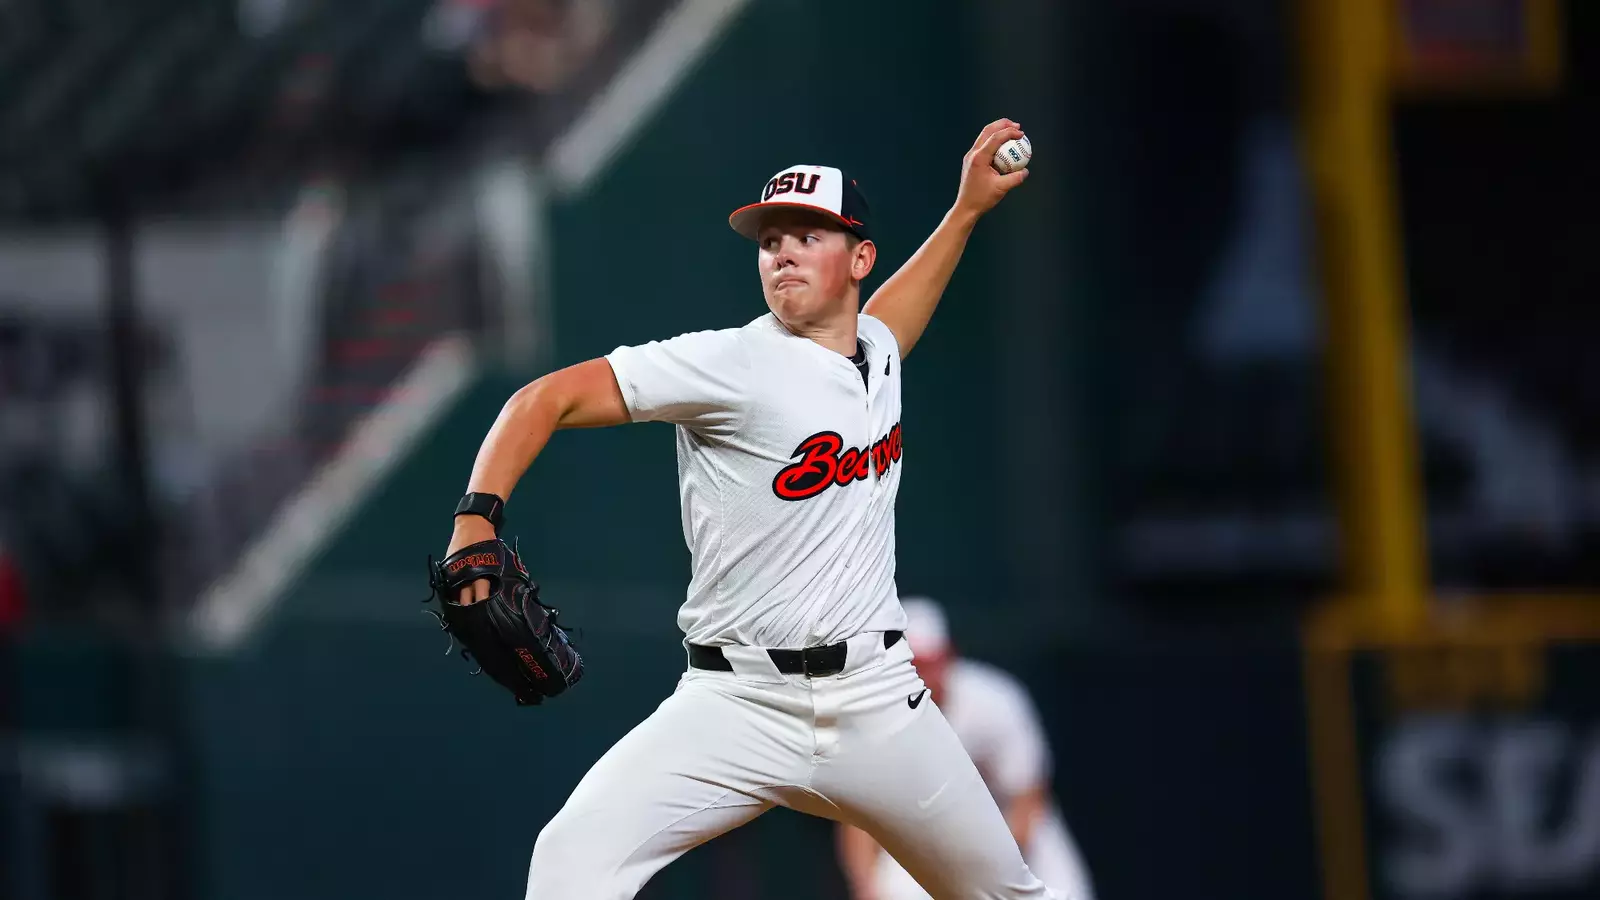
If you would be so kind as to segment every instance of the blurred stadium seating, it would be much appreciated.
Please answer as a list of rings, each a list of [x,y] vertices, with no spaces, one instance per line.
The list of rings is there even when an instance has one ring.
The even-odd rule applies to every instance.
[[[251,433],[220,448],[187,447],[172,491],[157,496],[163,593],[178,603],[227,567],[291,492],[336,450],[360,417],[374,408],[431,339],[459,330],[480,334],[496,329],[494,268],[486,258],[474,206],[472,165],[489,148],[510,143],[527,153],[598,84],[665,6],[659,2],[572,4],[545,2],[482,3],[424,0],[369,2],[162,0],[129,4],[16,0],[0,5],[0,223],[80,235],[51,245],[65,268],[103,268],[108,218],[130,212],[141,224],[133,240],[161,243],[161,222],[202,221],[269,224],[246,250],[264,260],[277,252],[269,223],[283,215],[286,228],[333,228],[308,252],[311,317],[300,371],[220,371],[223,378],[279,383],[274,394],[239,385],[234,403],[272,397],[272,420],[260,416]],[[36,294],[2,306],[16,349],[11,374],[51,393],[26,398],[37,422],[59,418],[59,398],[73,387],[109,416],[108,367],[91,289],[73,326],[59,323],[49,277],[16,275],[6,289]],[[218,368],[197,360],[216,351],[189,326],[207,300],[197,295],[145,323],[167,346],[167,359],[145,358],[146,376],[192,397],[187,379],[216,377]],[[562,66],[530,81],[504,71],[540,47],[521,47],[518,34],[572,46]],[[31,569],[50,570],[71,548],[25,554]],[[0,459],[27,484],[47,477],[9,453]],[[95,484],[77,490],[115,510],[116,485]],[[132,548],[108,509],[104,546]],[[33,346],[75,370],[59,373],[34,364]],[[71,350],[48,336],[69,326],[87,346]],[[19,544],[53,531],[19,524]],[[11,258],[39,257],[40,248],[28,238]],[[138,248],[140,277],[161,264]],[[262,310],[268,298],[259,282],[246,291]],[[128,570],[112,568],[109,583],[128,583]],[[115,557],[83,545],[86,560]],[[74,585],[65,596],[97,596]],[[14,512],[30,506],[15,500],[1,507]],[[48,452],[30,465],[55,465]],[[540,98],[555,106],[541,118]],[[204,403],[189,415],[210,416]],[[270,311],[246,316],[270,322]]]

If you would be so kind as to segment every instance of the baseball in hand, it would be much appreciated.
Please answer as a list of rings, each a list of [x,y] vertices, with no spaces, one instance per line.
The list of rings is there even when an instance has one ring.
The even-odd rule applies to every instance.
[[[992,164],[993,168],[1002,174],[1009,174],[1027,167],[1031,158],[1031,142],[1025,134],[1020,138],[1006,141],[997,151]]]

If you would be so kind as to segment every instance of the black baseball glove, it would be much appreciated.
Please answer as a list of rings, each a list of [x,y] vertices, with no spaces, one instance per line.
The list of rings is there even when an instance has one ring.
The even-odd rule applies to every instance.
[[[502,539],[492,539],[465,546],[440,562],[429,561],[430,583],[433,593],[425,602],[439,599],[441,610],[434,613],[443,629],[462,645],[462,657],[477,661],[480,670],[511,691],[519,706],[539,705],[547,697],[559,695],[582,677],[583,662],[567,633],[557,622],[558,611],[539,601],[539,588],[532,580],[515,549],[508,547]],[[489,597],[464,606],[457,601],[462,591],[482,577],[490,581]]]

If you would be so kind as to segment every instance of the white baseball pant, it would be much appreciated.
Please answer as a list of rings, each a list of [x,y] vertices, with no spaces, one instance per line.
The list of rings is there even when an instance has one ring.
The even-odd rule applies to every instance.
[[[1036,826],[1023,856],[1030,869],[1059,897],[1069,900],[1092,900],[1093,896],[1087,871],[1073,841],[1058,813],[1051,809]],[[878,900],[929,900],[930,896],[903,867],[884,853],[879,860],[874,881]]]
[[[673,694],[598,760],[536,840],[530,867],[526,900],[630,900],[655,873],[691,848],[750,821],[776,805],[861,827],[889,850],[937,900],[1058,900],[1026,866],[996,803],[959,740],[924,689],[904,640],[885,650],[882,633],[866,633],[850,639],[844,671],[824,677],[781,674],[763,649],[722,647],[733,672],[687,669]]]

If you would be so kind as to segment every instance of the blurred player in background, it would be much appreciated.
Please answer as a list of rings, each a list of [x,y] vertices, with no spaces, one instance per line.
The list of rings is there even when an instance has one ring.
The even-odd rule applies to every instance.
[[[992,665],[960,657],[950,640],[945,616],[940,605],[926,598],[906,598],[901,601],[908,620],[906,634],[916,669],[989,787],[1005,817],[1030,869],[1057,895],[1078,900],[1092,900],[1089,876],[1050,791],[1051,753],[1035,709],[1024,686],[1012,676]],[[838,828],[838,851],[854,900],[925,900],[931,896],[864,831],[842,823]]]

